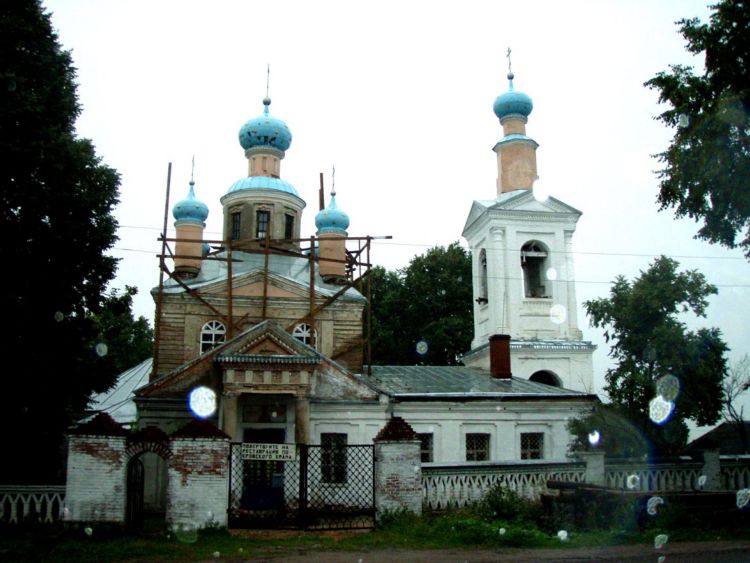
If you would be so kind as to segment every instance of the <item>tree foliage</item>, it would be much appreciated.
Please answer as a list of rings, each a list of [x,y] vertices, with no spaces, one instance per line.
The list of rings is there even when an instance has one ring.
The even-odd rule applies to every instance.
[[[680,315],[688,312],[703,318],[710,296],[717,292],[715,287],[707,283],[704,276],[696,271],[678,272],[679,263],[664,256],[658,258],[632,282],[621,276],[615,280],[608,297],[584,302],[592,326],[604,329],[604,337],[611,346],[610,355],[618,364],[607,371],[605,389],[616,408],[648,437],[657,452],[674,453],[684,446],[687,438],[686,420],[690,419],[700,425],[713,424],[718,420],[724,401],[722,384],[726,373],[726,347],[717,328],[702,328],[696,331],[688,330]],[[649,404],[656,397],[659,381],[666,376],[676,377],[679,384],[679,394],[675,400],[675,407],[668,422],[659,426],[649,418]]]
[[[660,101],[672,106],[657,118],[676,131],[668,150],[656,156],[664,166],[658,173],[660,184],[658,199],[662,209],[673,207],[679,217],[687,216],[703,222],[696,237],[729,247],[741,246],[750,259],[750,3],[733,0],[723,0],[714,6],[709,23],[702,23],[696,18],[677,21],[687,44],[686,49],[693,54],[705,53],[705,71],[697,75],[692,67],[672,64],[668,72],[661,72],[644,84],[659,91]]]
[[[471,255],[456,242],[446,247],[434,247],[422,255],[414,257],[405,269],[395,272],[376,267],[371,271],[372,295],[372,334],[373,364],[384,365],[455,365],[458,361],[458,356],[469,350],[473,330],[472,309]],[[422,345],[416,346],[422,341],[426,344],[426,352]]]
[[[6,457],[14,462],[1,465],[0,479],[47,480],[56,473],[55,455],[60,449],[61,439],[74,414],[84,409],[91,391],[104,391],[115,379],[111,364],[96,353],[97,325],[92,315],[99,312],[105,287],[115,274],[116,260],[105,253],[115,243],[116,222],[111,213],[118,199],[119,175],[97,158],[92,142],[75,136],[75,121],[80,111],[76,95],[75,74],[69,53],[62,50],[39,0],[8,0],[0,5],[0,160],[0,258],[5,273],[0,279],[0,306],[5,315],[1,338],[8,357],[3,375],[4,391],[10,399],[0,411],[0,424]]]
[[[738,404],[740,397],[750,389],[750,355],[745,354],[741,359],[731,365],[728,370],[728,374],[724,382],[724,392],[725,402],[722,416],[727,423],[736,431],[744,453],[750,452],[750,437],[748,434],[744,417],[744,408]]]
[[[106,353],[102,357],[101,361],[107,365],[106,370],[110,373],[119,374],[152,356],[153,352],[153,331],[145,317],[134,318],[132,310],[133,302],[133,296],[137,294],[137,287],[127,286],[122,294],[115,288],[104,298],[102,306],[99,312],[91,315],[97,335],[97,344],[106,346]]]

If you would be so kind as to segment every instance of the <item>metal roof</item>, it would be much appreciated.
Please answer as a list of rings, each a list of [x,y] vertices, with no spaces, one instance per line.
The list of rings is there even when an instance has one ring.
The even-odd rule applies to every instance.
[[[367,379],[384,393],[403,398],[454,398],[458,400],[465,398],[509,399],[516,398],[540,399],[545,398],[590,398],[588,394],[517,378],[505,379],[497,379],[490,377],[490,373],[463,366],[372,366],[372,376]]]
[[[116,382],[108,391],[93,395],[90,400],[89,411],[106,412],[117,422],[121,424],[133,424],[137,418],[137,411],[133,398],[135,390],[148,383],[148,379],[152,369],[152,358],[148,358],[134,367],[127,370],[119,375]]]

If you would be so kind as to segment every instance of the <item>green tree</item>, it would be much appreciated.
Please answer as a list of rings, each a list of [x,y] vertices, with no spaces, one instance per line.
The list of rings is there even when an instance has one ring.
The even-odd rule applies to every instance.
[[[116,374],[121,373],[152,356],[153,352],[153,331],[145,317],[134,318],[132,311],[133,301],[133,296],[137,294],[137,288],[127,285],[123,294],[116,289],[112,290],[105,298],[99,313],[90,315],[95,325],[97,337],[97,341],[93,346],[100,345],[100,352],[104,350],[101,346],[106,346],[106,353],[102,357],[102,361],[108,364],[107,371]]]
[[[11,461],[0,465],[0,481],[46,481],[61,476],[58,460],[63,434],[75,415],[84,409],[90,392],[104,390],[112,384],[115,374],[93,345],[97,340],[97,327],[91,315],[100,311],[104,290],[116,271],[116,260],[105,253],[116,242],[116,222],[111,213],[118,200],[119,175],[100,161],[90,141],[75,137],[75,121],[80,111],[76,95],[75,74],[69,53],[61,49],[49,18],[38,0],[6,0],[0,8],[0,160],[0,259],[5,273],[0,278],[0,308],[6,316],[2,326],[2,343],[9,356],[3,375],[4,393],[10,398],[0,410],[0,423],[5,459]]]
[[[610,355],[618,364],[607,372],[605,389],[616,408],[649,438],[657,453],[674,454],[685,445],[687,437],[686,420],[690,419],[700,425],[713,424],[718,420],[724,403],[723,382],[727,370],[725,353],[727,349],[718,329],[706,327],[692,332],[680,319],[680,314],[691,312],[700,317],[704,317],[709,297],[718,291],[697,271],[678,272],[679,263],[663,256],[658,258],[631,283],[620,275],[614,282],[609,297],[584,302],[592,326],[604,329],[604,338],[611,344]],[[666,395],[665,400],[674,400],[674,409],[666,422],[654,422],[650,408],[657,395]]]
[[[414,257],[406,268],[397,272],[386,271],[382,268],[374,268],[371,274],[372,290],[372,330],[373,364],[384,365],[455,365],[458,361],[458,356],[469,349],[473,330],[472,309],[471,255],[456,242],[446,247],[434,247],[422,255]]]
[[[656,156],[664,166],[658,173],[660,184],[658,199],[661,209],[673,207],[678,217],[687,216],[703,222],[696,237],[731,248],[740,246],[750,260],[750,65],[750,3],[733,0],[723,0],[714,6],[709,23],[702,23],[696,18],[677,21],[681,33],[687,41],[687,50],[694,54],[705,53],[705,71],[698,76],[690,66],[672,65],[668,72],[661,72],[644,84],[659,91],[660,101],[672,106],[657,118],[676,131],[668,150]]]

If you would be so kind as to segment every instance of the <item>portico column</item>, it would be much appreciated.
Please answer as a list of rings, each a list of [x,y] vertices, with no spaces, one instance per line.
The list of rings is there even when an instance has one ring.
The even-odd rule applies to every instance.
[[[310,400],[308,395],[300,393],[296,395],[295,410],[295,441],[299,444],[309,444],[310,414]]]
[[[232,441],[238,441],[237,432],[237,419],[238,397],[237,393],[224,393],[223,410],[223,431],[230,437]]]

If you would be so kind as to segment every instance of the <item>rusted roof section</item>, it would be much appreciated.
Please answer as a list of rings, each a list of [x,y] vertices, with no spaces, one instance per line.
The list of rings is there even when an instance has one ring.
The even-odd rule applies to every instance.
[[[214,439],[224,439],[228,440],[231,438],[209,421],[201,419],[194,419],[182,427],[172,434],[172,438]]]
[[[412,441],[418,439],[418,435],[410,425],[401,417],[393,416],[380,431],[374,439],[374,441]]]
[[[107,413],[101,412],[87,422],[72,430],[69,434],[79,435],[102,436],[125,436],[129,433],[124,427],[119,424]]]

